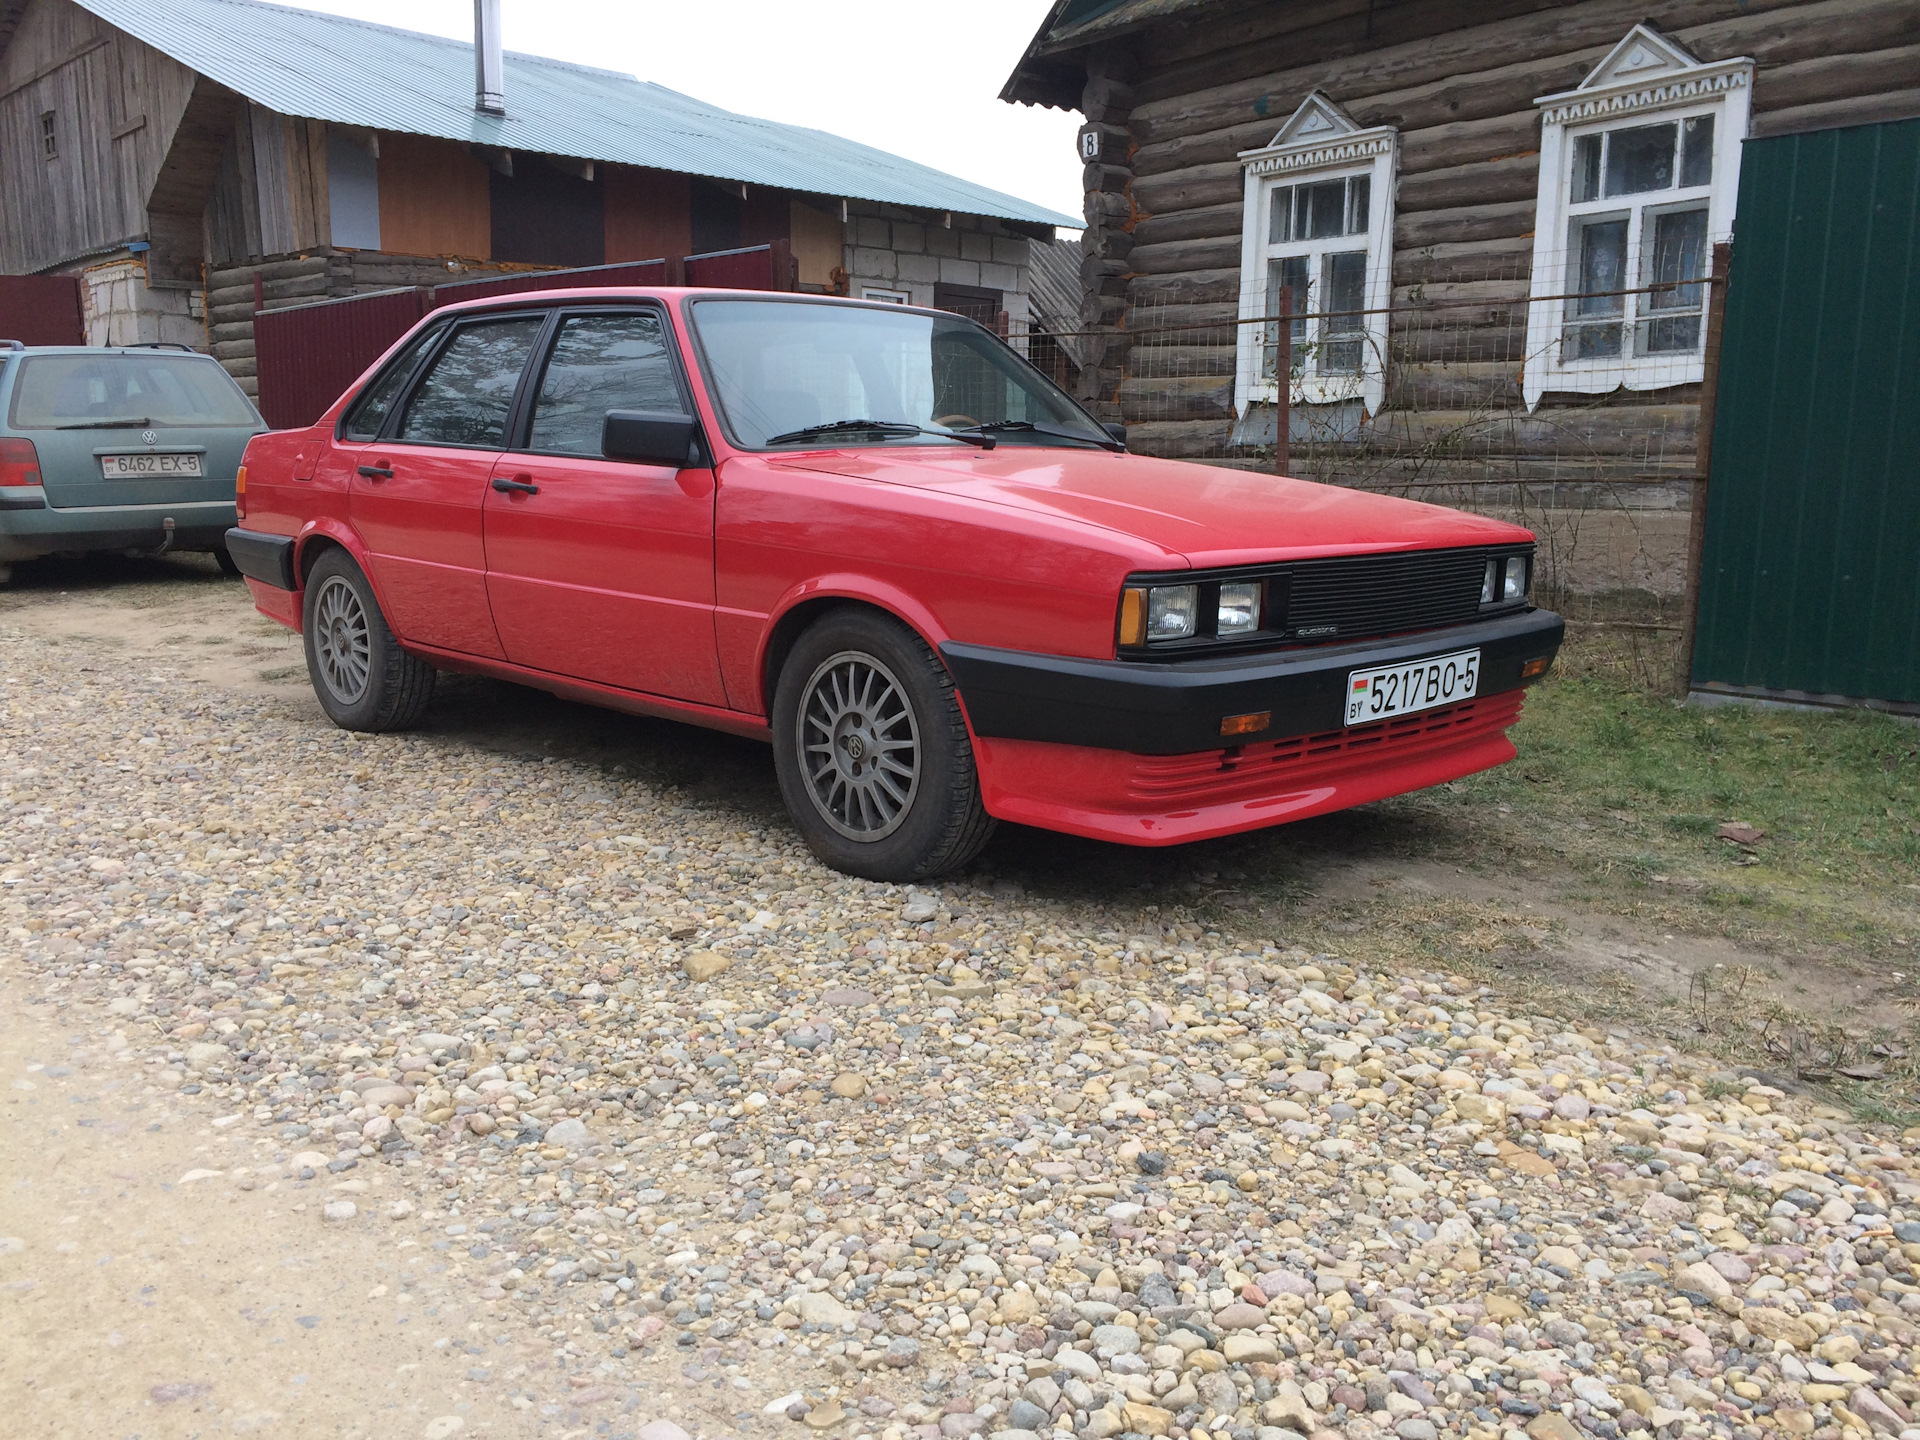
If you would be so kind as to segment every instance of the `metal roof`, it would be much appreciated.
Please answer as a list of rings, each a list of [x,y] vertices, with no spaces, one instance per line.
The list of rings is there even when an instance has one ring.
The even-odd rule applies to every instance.
[[[1078,227],[1081,220],[823,131],[739,115],[631,75],[512,52],[505,54],[506,116],[486,115],[473,109],[474,71],[472,43],[252,0],[77,0],[85,9],[181,63],[271,110],[293,116],[544,154],[648,167],[717,179],[1044,225]]]
[[[1009,102],[1053,106],[1077,110],[1086,73],[1076,53],[1094,44],[1148,28],[1165,20],[1217,5],[1220,0],[1055,0],[999,96]]]

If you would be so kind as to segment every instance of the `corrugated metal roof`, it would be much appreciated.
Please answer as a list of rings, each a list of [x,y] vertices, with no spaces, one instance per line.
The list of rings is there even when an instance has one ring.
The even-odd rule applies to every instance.
[[[77,0],[87,11],[270,110],[306,118],[547,154],[657,168],[723,180],[1046,225],[1078,227],[1072,217],[829,133],[736,114],[630,75],[511,52],[505,56],[506,116],[489,116],[473,110],[474,72],[472,44],[253,0]]]

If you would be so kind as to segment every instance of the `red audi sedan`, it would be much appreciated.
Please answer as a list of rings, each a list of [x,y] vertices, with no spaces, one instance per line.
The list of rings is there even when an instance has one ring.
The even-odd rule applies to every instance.
[[[303,633],[314,690],[336,725],[380,732],[416,722],[440,669],[487,674],[597,704],[770,740],[782,795],[812,850],[835,868],[880,880],[922,879],[966,864],[1002,819],[1132,845],[1162,845],[1266,827],[1448,781],[1508,761],[1523,688],[1548,670],[1564,633],[1560,618],[1530,605],[1534,536],[1511,524],[1393,497],[1135,454],[995,335],[947,312],[788,294],[623,289],[538,292],[435,311],[310,428],[259,435],[248,445],[230,548],[262,612]]]

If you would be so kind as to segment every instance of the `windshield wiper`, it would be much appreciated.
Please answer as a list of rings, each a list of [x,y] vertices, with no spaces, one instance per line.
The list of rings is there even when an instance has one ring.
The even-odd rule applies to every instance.
[[[1029,432],[1076,441],[1112,451],[1119,451],[1124,448],[1119,442],[1051,425],[1022,420],[1001,420],[968,427],[970,432],[986,434],[1016,432]]]
[[[805,427],[770,437],[765,443],[771,445],[817,438],[834,433],[873,433],[892,436],[927,435],[956,439],[988,449],[993,448],[995,442],[991,436],[982,436],[945,430],[931,430],[907,422],[846,419]]]
[[[135,419],[100,420],[61,425],[53,428],[59,430],[144,428],[153,424],[152,416]]]

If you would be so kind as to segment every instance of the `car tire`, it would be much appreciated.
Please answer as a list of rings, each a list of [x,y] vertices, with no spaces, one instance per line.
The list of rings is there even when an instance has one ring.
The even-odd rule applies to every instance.
[[[230,578],[238,578],[242,572],[227,548],[223,545],[215,548],[212,552],[220,570],[223,575]]]
[[[829,613],[802,634],[783,664],[775,689],[772,723],[776,772],[786,805],[813,853],[836,870],[874,880],[898,882],[928,878],[963,867],[983,849],[996,827],[982,800],[971,742],[952,679],[934,652],[909,627],[877,611],[850,607]]]
[[[337,726],[352,731],[383,732],[407,729],[417,722],[431,700],[436,672],[430,665],[403,650],[386,622],[365,575],[346,551],[334,548],[322,555],[307,578],[303,606],[303,639],[310,678],[323,710]]]

